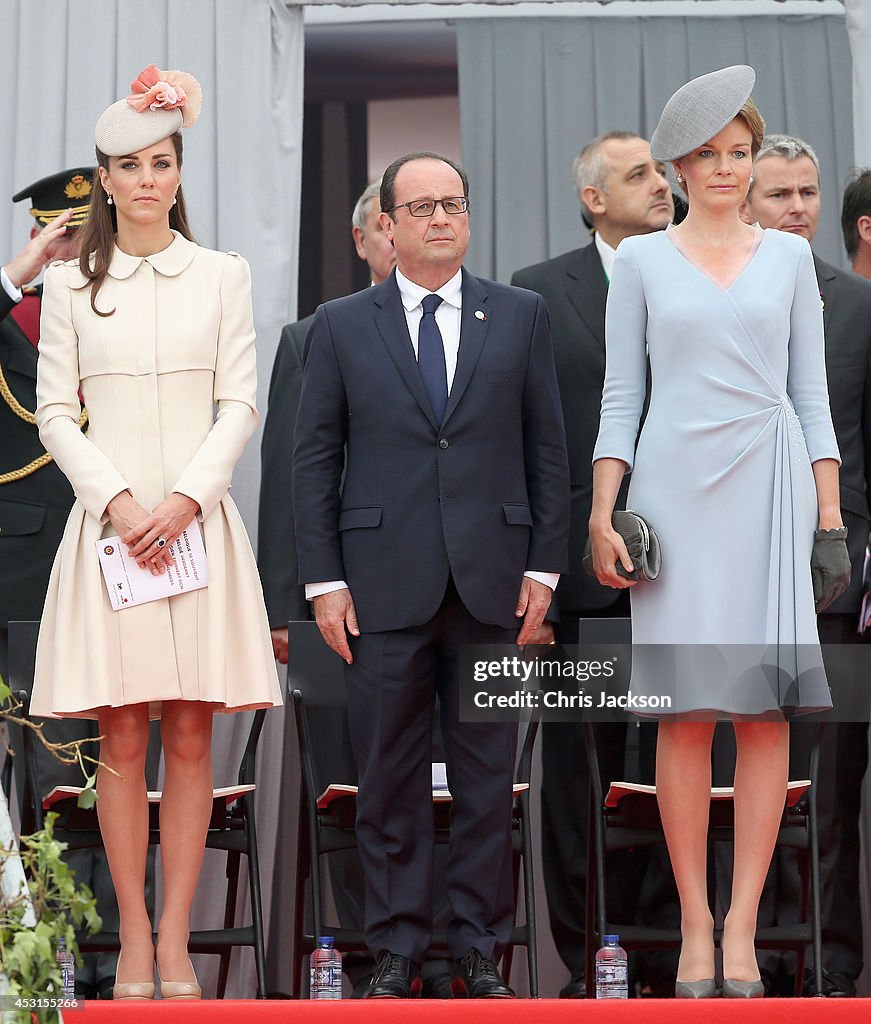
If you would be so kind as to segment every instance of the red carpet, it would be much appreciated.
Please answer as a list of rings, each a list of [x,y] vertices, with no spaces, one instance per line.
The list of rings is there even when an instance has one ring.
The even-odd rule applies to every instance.
[[[142,1022],[206,1024],[288,1024],[314,1024],[503,1024],[579,1024],[604,1024],[608,1022],[631,1022],[635,1024],[817,1024],[866,1024],[871,1018],[871,999],[851,1000],[782,999],[741,1001],[707,1000],[703,1001],[639,1000],[606,1002],[563,1000],[519,1000],[513,1001],[456,1001],[448,1005],[442,1001],[372,1001],[346,1000],[339,1002],[277,1001],[211,1001],[179,1003],[152,1003],[118,1004],[89,1002],[84,1010],[64,1014],[67,1024],[138,1024]]]

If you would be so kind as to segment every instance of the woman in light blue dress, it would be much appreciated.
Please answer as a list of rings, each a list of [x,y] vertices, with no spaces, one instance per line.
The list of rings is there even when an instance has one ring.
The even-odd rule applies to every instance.
[[[708,903],[706,872],[711,740],[717,716],[733,718],[738,749],[735,783],[735,875],[722,941],[725,996],[762,996],[754,945],[758,904],[785,801],[788,758],[788,726],[783,715],[832,706],[819,651],[811,563],[818,527],[829,546],[843,537],[838,488],[839,455],[829,411],[820,297],[808,243],[797,236],[743,224],[738,215],[765,125],[749,97],[756,74],[744,66],[710,74],[685,85],[668,103],[650,146],[656,159],[670,160],[689,201],[689,215],[679,227],[621,242],[611,276],[606,319],[607,365],[600,431],[594,455],[594,495],[590,529],[595,571],[602,584],[619,588],[636,585],[616,572],[616,563],[633,570],[626,547],[611,525],[611,514],[623,473],[633,470],[628,504],[652,523],[662,541],[663,567],[659,579],[632,590],[633,645],[662,645],[634,648],[632,692],[671,695],[675,715],[659,719],[656,792],[681,901],[683,938],[676,995],[688,997],[715,996],[713,922]],[[651,379],[650,405],[640,436],[638,430],[646,390],[648,354]]]

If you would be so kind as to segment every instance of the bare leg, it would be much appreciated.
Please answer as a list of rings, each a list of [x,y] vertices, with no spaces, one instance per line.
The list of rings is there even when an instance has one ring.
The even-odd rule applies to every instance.
[[[196,981],[187,951],[190,911],[202,863],[212,803],[211,735],[213,707],[199,702],[174,701],[164,703],[161,720],[161,731],[165,762],[165,782],[160,812],[162,873],[164,889],[163,906],[158,932],[158,965],[162,979],[179,982]]]
[[[104,771],[98,773],[97,788],[99,796],[97,809],[101,832],[118,904],[123,961],[119,958],[118,982],[150,982],[153,975],[154,954],[152,942],[152,927],[146,906],[144,893],[148,834],[148,811],[144,772],[148,738],[148,705],[139,704],[124,707],[100,709],[99,724],[101,736],[100,759],[120,774],[122,779]]]
[[[735,722],[737,757],[735,777],[735,847],[731,904],[725,919],[722,945],[724,976],[736,980],[753,981],[759,978],[754,942],[760,896],[769,867],[784,806],[788,775],[789,732],[787,724],[782,722]]]
[[[682,943],[677,975],[680,981],[699,981],[714,977],[713,920],[708,902],[707,883],[707,837],[710,802],[711,770],[711,745],[715,722],[669,722],[660,720],[658,731],[656,777],[658,801],[663,827],[680,899]]]

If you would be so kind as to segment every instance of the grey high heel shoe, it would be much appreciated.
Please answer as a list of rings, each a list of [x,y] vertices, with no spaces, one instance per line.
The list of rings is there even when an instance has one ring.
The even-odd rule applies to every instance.
[[[764,988],[762,980],[749,981],[730,979],[726,978],[724,982],[722,994],[724,998],[760,998],[764,997]]]
[[[712,978],[695,981],[685,981],[676,980],[675,985],[675,998],[688,998],[692,999],[709,998],[713,998],[717,996],[717,990],[715,980]]]

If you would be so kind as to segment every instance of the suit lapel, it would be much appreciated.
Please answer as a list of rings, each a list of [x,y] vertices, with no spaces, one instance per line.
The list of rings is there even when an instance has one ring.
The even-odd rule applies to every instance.
[[[577,258],[571,262],[567,270],[567,294],[570,301],[595,338],[599,341],[603,349],[605,341],[604,333],[605,311],[607,296],[607,283],[601,261],[594,242],[577,253]]]
[[[488,331],[490,315],[490,308],[487,302],[487,294],[480,281],[463,269],[462,274],[463,283],[460,337],[457,364],[445,412],[444,421],[448,420],[461,399],[479,359]]]
[[[384,283],[371,289],[375,309],[374,318],[377,329],[401,377],[435,430],[439,428],[421,377],[409,334],[405,313],[394,272]]]

